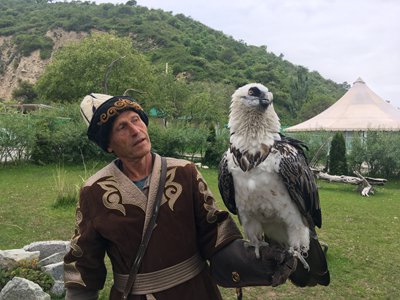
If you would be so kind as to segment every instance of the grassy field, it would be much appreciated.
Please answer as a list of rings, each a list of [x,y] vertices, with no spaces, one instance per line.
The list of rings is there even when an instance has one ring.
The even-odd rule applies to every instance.
[[[398,251],[400,246],[400,180],[393,180],[382,187],[378,187],[375,195],[367,198],[361,197],[352,185],[319,182],[321,203],[323,214],[323,228],[318,231],[320,239],[329,244],[328,261],[331,274],[331,285],[327,287],[319,287],[300,289],[289,283],[276,288],[262,287],[244,289],[244,299],[399,299],[400,291],[400,280],[398,276],[398,270],[400,266],[400,256]],[[66,166],[60,174],[58,166],[37,166],[27,165],[18,167],[10,166],[0,168],[0,250],[18,248],[34,241],[54,239],[69,240],[73,233],[74,225],[74,206],[54,208],[54,204],[58,191],[55,178],[61,178],[67,188],[82,184],[82,179],[101,166],[89,166],[90,172],[86,172],[82,166]],[[216,170],[209,169],[201,171],[215,194],[219,207],[223,207],[217,188]],[[230,289],[221,289],[224,299],[236,299],[234,291]],[[107,280],[107,284],[101,295],[101,299],[107,299],[111,280]]]

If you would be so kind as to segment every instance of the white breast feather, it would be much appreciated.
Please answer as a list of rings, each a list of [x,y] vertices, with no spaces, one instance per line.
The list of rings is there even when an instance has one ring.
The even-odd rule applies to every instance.
[[[263,234],[272,239],[290,248],[308,250],[309,246],[309,231],[308,226],[304,223],[300,213],[291,198],[279,175],[280,154],[278,152],[270,153],[267,159],[256,168],[244,173],[233,161],[233,155],[229,152],[227,157],[228,161],[228,168],[233,177],[235,189],[235,199],[242,225],[246,236],[252,244],[259,244],[262,239]]]

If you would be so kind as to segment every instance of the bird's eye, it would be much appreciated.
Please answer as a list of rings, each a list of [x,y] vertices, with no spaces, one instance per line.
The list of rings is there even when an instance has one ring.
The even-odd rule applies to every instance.
[[[258,97],[260,96],[261,92],[257,87],[253,87],[249,89],[248,94],[249,96],[253,96]]]

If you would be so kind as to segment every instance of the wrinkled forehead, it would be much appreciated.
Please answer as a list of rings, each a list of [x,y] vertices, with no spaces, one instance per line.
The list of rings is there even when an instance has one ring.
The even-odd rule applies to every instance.
[[[128,122],[133,118],[138,118],[141,122],[140,116],[139,114],[132,110],[128,110],[124,111],[119,114],[118,115],[113,123],[113,127],[115,127],[122,123],[127,122]]]

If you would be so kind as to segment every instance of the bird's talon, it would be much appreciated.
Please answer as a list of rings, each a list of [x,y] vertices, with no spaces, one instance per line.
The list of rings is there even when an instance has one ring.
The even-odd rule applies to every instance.
[[[304,268],[308,271],[310,271],[310,267],[308,263],[306,262],[305,257],[307,256],[303,256],[302,253],[296,250],[292,250],[292,249],[288,251],[293,255],[293,256],[298,258],[301,263],[303,264]]]

